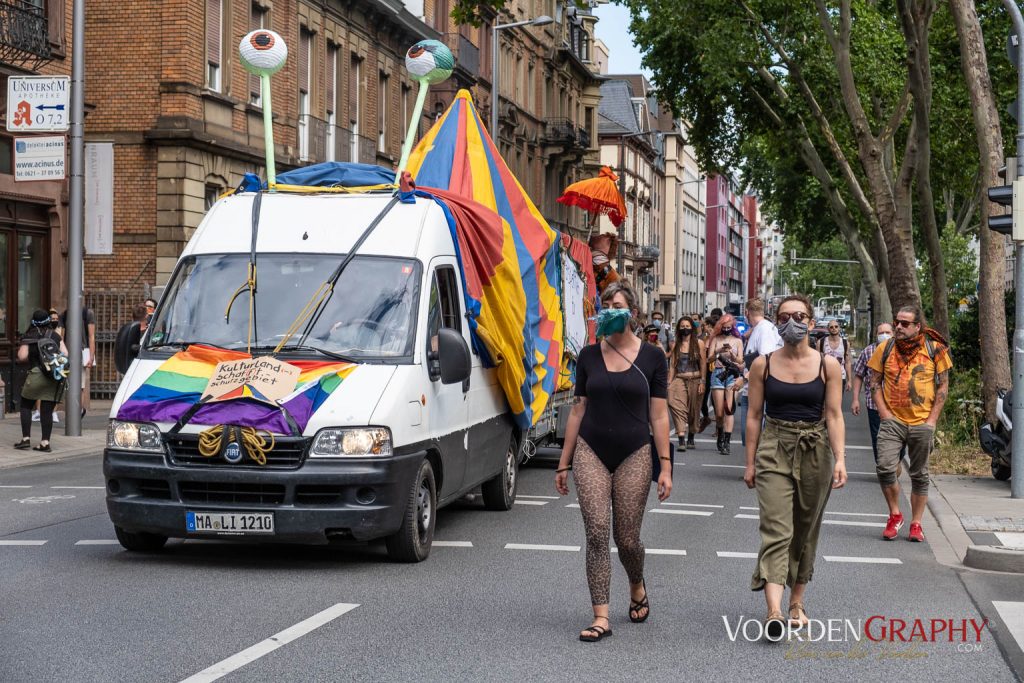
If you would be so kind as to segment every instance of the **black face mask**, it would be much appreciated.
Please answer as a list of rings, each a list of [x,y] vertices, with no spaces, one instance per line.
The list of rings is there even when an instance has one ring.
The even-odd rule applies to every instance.
[[[691,329],[687,328],[682,328],[678,330],[680,335],[684,337],[689,336],[689,335],[692,331]]]
[[[731,328],[722,328],[722,334],[726,335],[730,335],[732,333],[733,329],[733,328],[729,327]]]

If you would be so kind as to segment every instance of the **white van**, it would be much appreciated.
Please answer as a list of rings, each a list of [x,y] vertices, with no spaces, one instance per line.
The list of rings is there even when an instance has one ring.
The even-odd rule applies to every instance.
[[[148,552],[161,548],[169,537],[216,537],[321,543],[336,539],[366,540],[385,537],[391,558],[419,562],[429,554],[438,508],[481,486],[485,507],[507,511],[515,501],[520,445],[525,437],[515,426],[493,370],[483,368],[472,347],[455,247],[442,209],[431,199],[395,204],[368,235],[337,281],[337,286],[299,348],[284,348],[277,359],[351,360],[359,364],[312,417],[301,436],[277,437],[265,464],[199,455],[197,434],[210,426],[186,424],[175,434],[170,423],[123,423],[116,420],[121,405],[172,355],[193,343],[246,351],[250,297],[243,291],[226,317],[229,300],[246,277],[252,252],[257,265],[252,354],[270,354],[301,310],[392,200],[391,193],[339,194],[294,194],[262,193],[257,233],[253,241],[254,193],[239,193],[220,200],[210,211],[188,243],[161,298],[153,320],[115,397],[104,461],[108,511],[124,548]],[[299,334],[287,346],[299,344]]]

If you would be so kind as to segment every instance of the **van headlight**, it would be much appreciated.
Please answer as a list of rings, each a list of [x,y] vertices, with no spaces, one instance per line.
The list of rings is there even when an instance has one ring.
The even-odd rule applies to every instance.
[[[111,420],[108,426],[107,437],[107,447],[126,450],[139,450],[159,453],[163,452],[162,438],[158,427],[154,424],[146,423],[125,422],[116,420]]]
[[[392,456],[392,445],[390,429],[378,428],[330,428],[321,430],[315,437],[309,457],[358,457],[362,456],[383,457]]]

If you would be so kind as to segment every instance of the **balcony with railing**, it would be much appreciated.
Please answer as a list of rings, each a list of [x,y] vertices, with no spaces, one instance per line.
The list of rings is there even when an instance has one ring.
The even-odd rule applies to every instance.
[[[329,160],[344,162],[356,162],[376,165],[377,145],[376,140],[365,136],[355,136],[351,130],[338,126],[333,126],[328,122],[314,116],[308,115],[301,118],[298,132],[299,138],[298,150],[306,153],[301,160],[304,163],[316,163]],[[303,143],[302,136],[307,136]]]
[[[462,69],[474,78],[480,74],[480,49],[461,33],[447,33],[443,36],[445,45],[450,49],[455,59],[457,70]]]
[[[578,126],[571,120],[567,118],[548,118],[545,122],[545,129],[544,138],[545,142],[551,145],[560,145],[568,152],[579,152],[589,149],[591,143],[589,132]]]
[[[48,29],[48,20],[42,8],[34,4],[16,0],[0,0],[0,62],[35,70],[52,59]]]
[[[637,244],[630,242],[624,242],[624,256],[636,263],[652,264],[658,261],[660,254],[660,249],[657,245],[641,244]]]

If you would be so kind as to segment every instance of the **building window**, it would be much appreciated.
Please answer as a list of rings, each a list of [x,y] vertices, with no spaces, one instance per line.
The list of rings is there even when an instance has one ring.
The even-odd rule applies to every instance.
[[[408,130],[411,125],[411,113],[413,108],[411,99],[412,97],[412,87],[404,82],[401,86],[400,104],[401,108],[401,121],[403,126],[403,130]],[[417,127],[417,138],[418,136],[418,125]]]
[[[330,161],[336,161],[336,134],[338,103],[338,87],[337,79],[339,71],[338,66],[339,49],[334,45],[329,44],[327,48],[326,61],[326,116],[327,120],[326,153],[325,160]]]
[[[220,92],[222,87],[222,62],[223,0],[206,0],[206,52],[207,60],[206,87],[214,92]]]
[[[388,98],[389,78],[387,74],[383,72],[379,72],[378,95],[378,140],[377,144],[379,153],[387,153],[388,141],[387,129],[388,127],[388,118],[387,114],[389,102]]]
[[[360,162],[359,151],[361,128],[362,60],[357,54],[352,54],[349,74],[350,128],[352,133],[350,147],[350,160],[354,162]]]
[[[312,43],[312,34],[303,29],[300,33],[300,39],[298,63],[298,120],[299,158],[304,161],[309,159],[310,91],[310,67]]]
[[[250,17],[249,30],[252,31],[267,27],[268,13],[259,0],[250,3]],[[249,92],[249,103],[253,106],[262,108],[261,84],[260,77],[254,74],[248,74]]]
[[[209,211],[217,201],[223,190],[219,185],[209,183],[205,185],[204,196],[204,202],[205,210]]]

